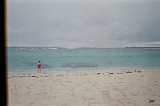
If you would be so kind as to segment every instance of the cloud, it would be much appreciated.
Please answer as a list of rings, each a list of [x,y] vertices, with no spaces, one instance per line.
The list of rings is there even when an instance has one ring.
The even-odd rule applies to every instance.
[[[44,0],[36,1],[21,1],[17,0],[11,1],[11,0],[7,2],[7,30],[8,46],[43,46],[74,47],[120,47],[140,45],[147,46],[154,46],[150,42],[160,42],[160,35],[159,37],[160,29],[160,11],[158,11],[160,8],[160,2],[155,0],[156,1],[144,1],[142,0],[138,1],[128,0],[130,1],[121,0],[107,1],[103,0],[97,1],[99,0],[90,1],[92,0],[82,1],[67,1],[63,0],[59,1],[53,0],[55,1],[42,1]],[[159,44],[155,43],[157,47]]]

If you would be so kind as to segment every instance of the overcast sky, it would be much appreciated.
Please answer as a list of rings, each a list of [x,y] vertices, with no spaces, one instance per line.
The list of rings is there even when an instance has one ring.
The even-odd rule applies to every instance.
[[[105,47],[109,48],[114,47],[139,46],[156,46],[160,47],[160,0],[7,0],[7,46],[33,47]]]

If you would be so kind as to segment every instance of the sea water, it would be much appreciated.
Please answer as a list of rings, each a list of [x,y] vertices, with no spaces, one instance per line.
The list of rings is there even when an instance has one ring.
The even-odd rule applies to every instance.
[[[125,69],[130,68],[134,69],[141,68],[160,68],[160,48],[68,48],[48,47],[8,47],[7,50],[7,71],[10,72],[36,72],[37,70],[37,62],[41,60],[42,66],[42,71],[44,72],[51,71],[72,70],[79,70],[110,69]]]

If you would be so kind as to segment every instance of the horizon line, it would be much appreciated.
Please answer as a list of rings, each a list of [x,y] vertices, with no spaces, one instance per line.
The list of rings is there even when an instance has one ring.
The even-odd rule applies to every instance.
[[[120,47],[59,47],[49,46],[51,47],[47,46],[33,46],[35,47],[27,46],[7,46],[8,49],[8,47],[15,48],[13,47],[17,48],[15,47],[28,48],[160,48],[160,46],[134,46]]]

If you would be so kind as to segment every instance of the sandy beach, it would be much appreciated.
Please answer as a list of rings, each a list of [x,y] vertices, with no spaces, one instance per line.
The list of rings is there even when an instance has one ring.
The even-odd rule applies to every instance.
[[[32,73],[9,73],[7,78],[8,82],[8,102],[9,106],[160,106],[160,70],[158,69],[124,70],[106,70],[74,71],[68,71],[52,72]]]

